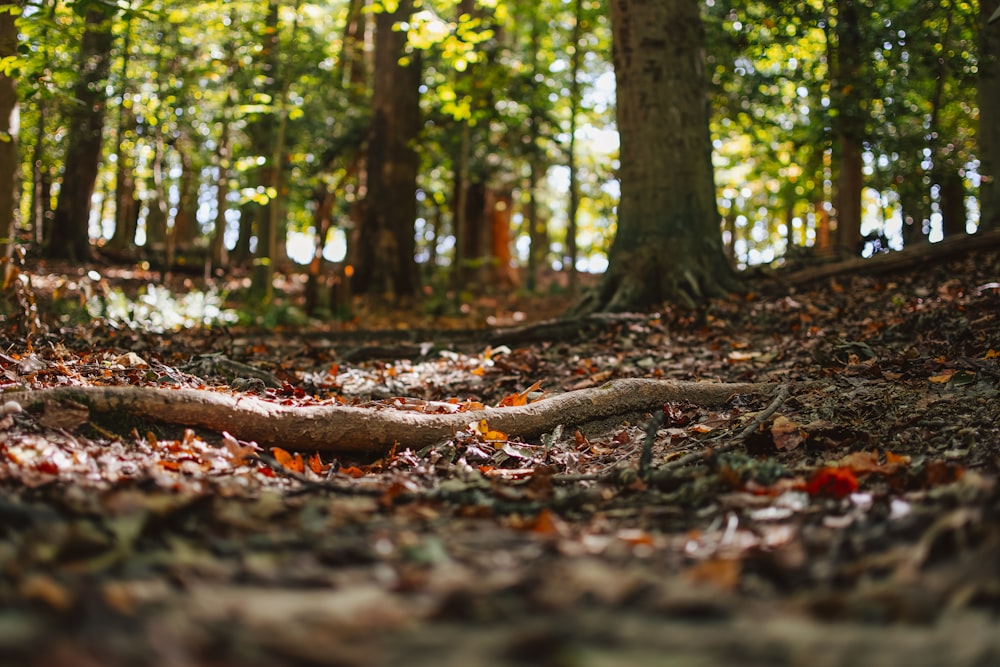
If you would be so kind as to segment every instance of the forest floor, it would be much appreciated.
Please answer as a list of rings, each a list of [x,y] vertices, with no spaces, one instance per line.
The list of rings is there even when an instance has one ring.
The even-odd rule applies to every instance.
[[[529,325],[566,301],[481,301],[464,319],[438,320],[386,313],[335,325],[259,329],[224,327],[148,332],[68,316],[101,281],[81,271],[28,266],[31,287],[8,284],[0,372],[0,665],[32,667],[342,665],[680,665],[800,666],[853,665],[1000,665],[1000,252],[983,251],[891,275],[834,276],[789,290],[772,280],[696,313],[672,311],[576,321],[571,327]],[[484,405],[541,406],[563,391],[594,392],[624,378],[766,384],[712,405],[681,399],[568,427],[558,418],[541,437],[517,438],[476,421],[431,445],[410,448],[406,431],[393,436],[397,446],[362,457],[341,454],[256,446],[239,436],[91,410],[81,403],[53,398],[34,408],[23,390],[43,395],[46,387],[129,386],[164,392],[180,387],[287,406],[347,405],[374,415],[395,411],[458,414]],[[488,322],[507,329],[462,329]]]

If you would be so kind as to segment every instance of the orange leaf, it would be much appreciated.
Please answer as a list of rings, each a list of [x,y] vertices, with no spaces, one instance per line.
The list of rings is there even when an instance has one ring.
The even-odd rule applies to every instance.
[[[275,459],[287,470],[298,473],[303,473],[305,469],[305,465],[301,455],[297,453],[293,456],[288,452],[275,446],[271,451]]]
[[[895,454],[889,451],[885,451],[886,463],[888,465],[893,464],[904,465],[908,465],[911,461],[909,456]]]
[[[735,590],[739,583],[742,566],[740,560],[733,558],[714,558],[697,563],[685,571],[685,575],[695,582],[701,584],[710,584],[724,590]]]
[[[318,475],[325,474],[332,464],[324,464],[318,452],[316,452],[308,458],[308,463],[310,470]]]
[[[950,381],[957,371],[954,369],[946,369],[936,376],[932,376],[928,378],[930,382],[939,383],[946,383]]]
[[[542,535],[552,535],[557,533],[558,529],[558,524],[557,520],[551,512],[547,509],[542,509],[540,513],[526,524],[525,528],[531,532]]]
[[[473,424],[473,430],[486,442],[505,442],[508,436],[504,433],[499,431],[491,430],[488,425],[487,420],[483,419],[476,423]]]
[[[363,477],[365,473],[357,467],[353,466],[346,467],[339,468],[339,473],[353,478],[358,478]]]
[[[504,397],[500,402],[500,406],[504,407],[509,406],[522,406],[527,404],[529,395],[534,392],[538,391],[541,385],[541,381],[537,381],[526,389],[520,392]]]

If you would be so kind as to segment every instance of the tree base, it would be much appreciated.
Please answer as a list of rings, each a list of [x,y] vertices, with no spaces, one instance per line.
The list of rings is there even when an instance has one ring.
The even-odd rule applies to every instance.
[[[642,311],[668,303],[694,309],[713,297],[723,297],[739,288],[739,284],[723,255],[714,248],[708,248],[694,240],[657,241],[634,250],[617,252],[597,291],[585,296],[573,311],[577,313]]]

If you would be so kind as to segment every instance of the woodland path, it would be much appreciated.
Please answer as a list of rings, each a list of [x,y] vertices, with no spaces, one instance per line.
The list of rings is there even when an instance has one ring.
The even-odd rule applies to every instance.
[[[1000,665],[1000,490],[1000,254],[986,248],[908,271],[828,276],[792,288],[720,301],[698,314],[666,311],[604,322],[576,336],[546,336],[494,345],[468,337],[380,336],[336,329],[271,333],[236,329],[152,334],[87,325],[23,334],[10,325],[0,360],[6,404],[17,391],[51,392],[194,391],[294,408],[338,405],[377,413],[404,408],[422,416],[477,414],[467,427],[411,449],[405,441],[375,457],[258,447],[243,437],[88,410],[78,401],[24,401],[0,418],[0,665],[445,665]],[[634,382],[750,383],[762,391],[731,391],[710,401],[665,395],[662,409],[613,410],[578,428],[568,424],[520,438],[474,412],[492,405],[516,411],[578,391],[591,398],[605,386],[632,387]]]

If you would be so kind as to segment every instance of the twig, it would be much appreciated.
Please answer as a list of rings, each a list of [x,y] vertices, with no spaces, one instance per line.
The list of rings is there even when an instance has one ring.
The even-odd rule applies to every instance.
[[[762,411],[757,413],[752,421],[746,426],[730,441],[721,445],[697,452],[693,452],[665,464],[656,470],[660,471],[672,471],[692,463],[703,461],[711,456],[731,451],[742,444],[768,419],[775,413],[788,397],[790,392],[789,384],[782,384],[777,390],[771,403]]]
[[[655,412],[645,426],[646,435],[644,439],[638,467],[638,473],[641,479],[645,479],[650,470],[652,461],[652,448],[658,431],[664,420],[664,413],[662,409]]]

